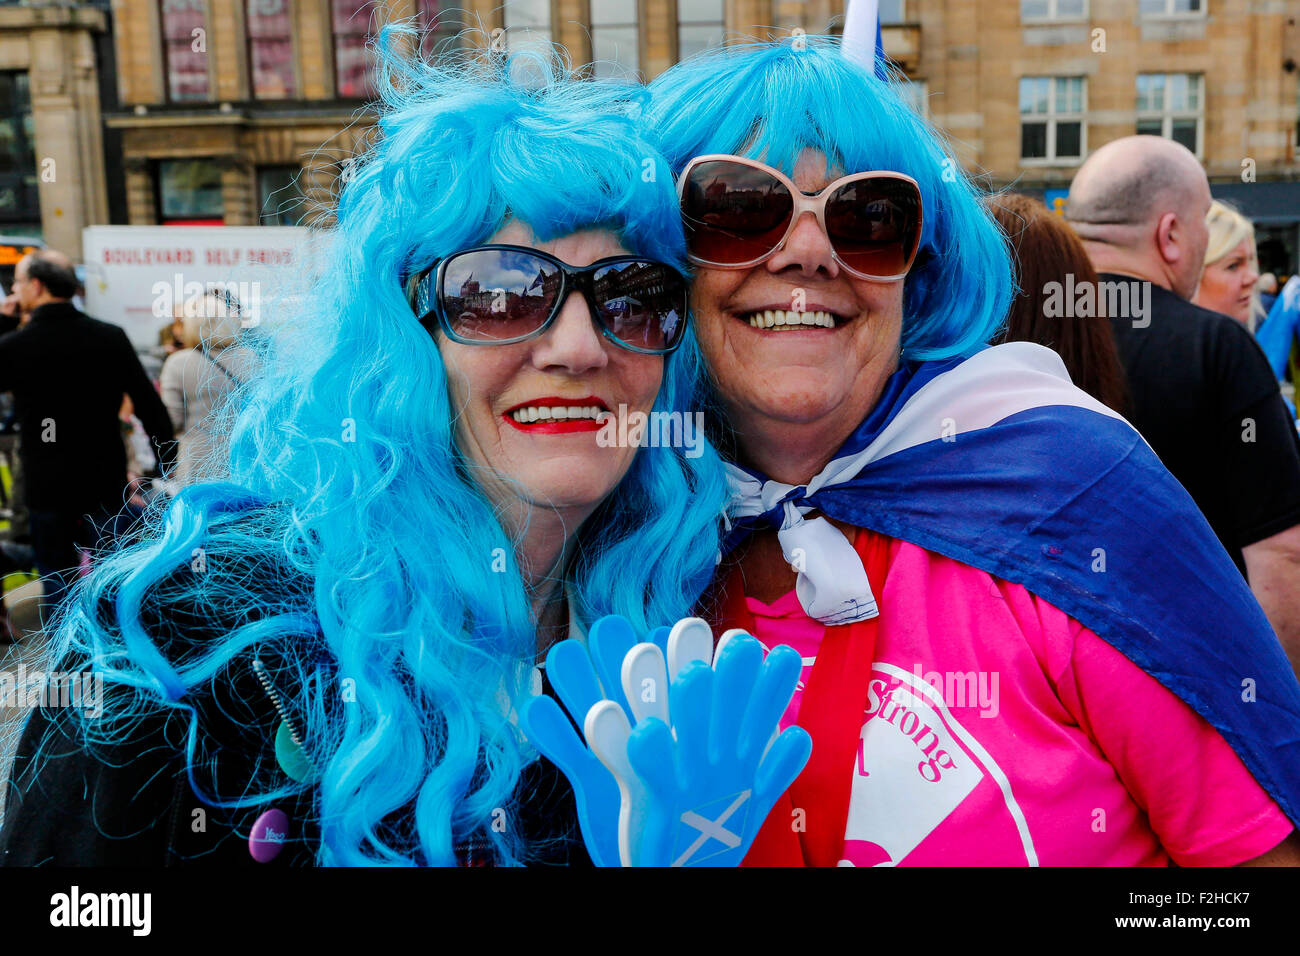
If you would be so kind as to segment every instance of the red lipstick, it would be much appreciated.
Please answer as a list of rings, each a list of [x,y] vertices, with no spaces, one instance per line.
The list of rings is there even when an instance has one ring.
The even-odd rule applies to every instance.
[[[546,396],[522,402],[506,410],[502,416],[505,421],[519,431],[534,434],[562,434],[597,431],[603,426],[600,418],[595,419],[585,418],[566,420],[557,420],[522,423],[516,420],[512,413],[520,409],[532,407],[596,407],[602,412],[608,412],[608,406],[603,400],[595,396],[589,396],[581,398],[569,398],[554,396]]]

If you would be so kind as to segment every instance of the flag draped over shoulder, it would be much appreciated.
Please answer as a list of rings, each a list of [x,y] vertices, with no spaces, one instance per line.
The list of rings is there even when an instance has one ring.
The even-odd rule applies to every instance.
[[[890,378],[876,407],[823,471],[805,486],[791,487],[730,465],[735,521],[723,548],[730,551],[756,526],[790,524],[790,511],[818,510],[832,518],[906,541],[1018,584],[1080,621],[1212,723],[1291,820],[1300,826],[1300,686],[1266,618],[1241,575],[1188,494],[1129,423],[1072,385],[1059,355],[1039,345],[1018,342],[987,348],[966,359],[906,364]]]

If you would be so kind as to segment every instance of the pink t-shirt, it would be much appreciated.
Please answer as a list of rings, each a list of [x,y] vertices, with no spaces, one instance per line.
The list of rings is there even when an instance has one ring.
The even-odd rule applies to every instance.
[[[1168,865],[1231,865],[1260,856],[1287,837],[1293,826],[1216,730],[1172,693],[1080,623],[1019,586],[908,543],[892,540],[872,676],[853,780],[843,862],[855,865]],[[825,628],[804,614],[793,591],[770,606],[747,597],[759,640],[766,647],[788,643],[804,657],[804,674],[784,723],[793,721]]]

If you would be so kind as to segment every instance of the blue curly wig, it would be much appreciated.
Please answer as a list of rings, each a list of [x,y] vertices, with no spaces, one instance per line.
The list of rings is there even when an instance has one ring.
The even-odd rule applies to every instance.
[[[968,354],[981,348],[1005,322],[1014,286],[1006,240],[977,199],[977,192],[943,146],[938,133],[905,103],[891,80],[881,78],[841,53],[838,38],[801,36],[789,41],[740,44],[707,51],[668,69],[649,85],[654,100],[646,118],[676,175],[697,155],[720,153],[754,157],[792,176],[799,154],[807,148],[823,152],[830,167],[846,171],[891,170],[911,175],[920,185],[924,215],[920,258],[905,281],[902,347],[904,360],[942,359]]]
[[[539,57],[422,63],[396,53],[399,25],[381,36],[380,135],[343,187],[322,270],[308,297],[285,303],[263,336],[261,374],[238,398],[224,475],[185,489],[133,540],[97,562],[60,615],[51,655],[86,659],[109,685],[106,714],[83,728],[88,746],[126,744],[143,717],[161,714],[182,728],[191,785],[212,806],[245,808],[312,791],[320,864],[454,864],[458,845],[486,845],[497,863],[526,862],[531,848],[507,825],[528,752],[501,707],[501,692],[517,699],[537,648],[536,628],[515,555],[515,543],[454,444],[455,413],[439,351],[404,297],[402,277],[453,251],[483,242],[511,218],[525,222],[542,241],[584,228],[612,228],[630,251],[682,266],[684,247],[670,169],[642,132],[643,88],[573,80]],[[687,614],[713,574],[725,488],[720,460],[707,445],[697,458],[667,447],[642,447],[620,485],[578,531],[565,577],[584,622],[617,612],[644,630]],[[251,780],[231,779],[204,740],[205,701],[246,674],[252,655],[275,662],[275,686],[299,724],[318,777],[310,786],[287,784],[268,757]],[[703,363],[690,335],[667,359],[656,411],[699,409]]]

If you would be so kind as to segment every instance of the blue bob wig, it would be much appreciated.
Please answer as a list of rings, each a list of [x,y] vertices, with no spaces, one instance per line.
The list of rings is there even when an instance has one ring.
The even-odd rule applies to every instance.
[[[790,174],[803,150],[821,151],[831,169],[853,172],[885,169],[904,173],[919,181],[924,215],[920,257],[905,281],[902,350],[904,360],[942,359],[969,354],[986,344],[1006,319],[1014,286],[1006,240],[977,199],[976,191],[941,143],[939,135],[903,101],[893,81],[882,79],[841,53],[838,39],[802,35],[785,41],[741,44],[707,51],[668,69],[649,85],[654,99],[646,120],[677,175],[694,156],[709,154],[746,155]]]
[[[396,52],[414,33],[400,25],[386,28],[380,42],[379,137],[346,178],[320,273],[307,297],[286,304],[263,334],[261,373],[236,399],[228,458],[150,517],[144,533],[98,561],[60,613],[52,656],[84,660],[106,679],[106,714],[81,728],[88,747],[126,745],[145,716],[163,717],[184,742],[191,787],[211,806],[254,809],[287,794],[311,799],[320,864],[453,865],[457,848],[473,842],[500,864],[526,862],[531,852],[513,825],[517,785],[530,756],[507,715],[537,652],[536,626],[514,552],[521,529],[506,530],[454,440],[456,416],[439,350],[406,301],[401,279],[438,257],[486,240],[512,218],[527,224],[542,241],[586,228],[614,229],[627,249],[682,267],[684,248],[670,170],[638,121],[649,94],[642,88],[567,79],[560,66],[530,55],[424,63]],[[696,458],[668,447],[642,447],[616,490],[578,530],[564,580],[585,623],[612,612],[644,630],[687,615],[713,574],[726,491],[721,462],[707,444]],[[245,685],[255,656],[299,725],[317,779],[295,785],[276,769],[268,739],[251,781],[224,774],[204,728],[218,696]],[[665,362],[656,411],[699,408],[704,372],[693,336]]]

